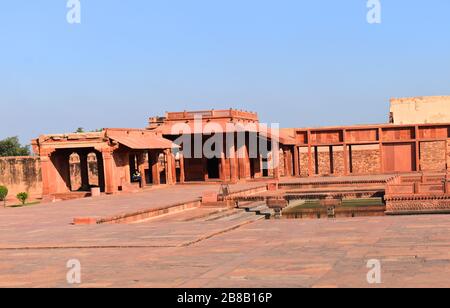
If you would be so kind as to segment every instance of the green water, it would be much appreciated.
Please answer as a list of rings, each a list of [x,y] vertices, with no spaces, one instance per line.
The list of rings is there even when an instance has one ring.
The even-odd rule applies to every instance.
[[[369,198],[365,199],[344,199],[341,208],[356,208],[376,206],[384,206],[383,199],[381,198]],[[302,210],[309,209],[324,209],[325,207],[320,204],[320,200],[306,200],[304,204],[301,200],[297,201],[293,201],[290,203],[290,207],[285,210],[284,213],[295,213]]]

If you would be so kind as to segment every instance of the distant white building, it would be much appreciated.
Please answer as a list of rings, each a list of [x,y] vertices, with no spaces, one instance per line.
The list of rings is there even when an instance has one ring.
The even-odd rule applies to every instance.
[[[446,123],[450,123],[450,96],[431,96],[429,97],[397,98],[391,99],[390,115],[392,123],[400,125],[403,124],[425,124]]]

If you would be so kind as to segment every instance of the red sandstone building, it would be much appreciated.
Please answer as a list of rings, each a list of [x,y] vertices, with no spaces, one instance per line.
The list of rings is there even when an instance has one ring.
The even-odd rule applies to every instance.
[[[104,192],[110,194],[122,191],[128,191],[148,185],[171,184],[198,181],[235,181],[269,176],[268,172],[263,171],[263,157],[259,153],[257,157],[249,158],[250,134],[255,136],[257,140],[263,139],[270,149],[270,138],[267,133],[261,134],[262,130],[256,125],[250,130],[243,130],[245,138],[243,143],[239,148],[237,140],[217,157],[184,157],[186,144],[181,147],[173,142],[179,135],[173,133],[172,128],[178,123],[193,124],[197,115],[203,115],[203,123],[213,123],[224,126],[223,143],[230,136],[235,137],[239,132],[226,130],[225,123],[258,124],[257,114],[233,110],[218,111],[183,113],[168,113],[165,118],[151,119],[148,129],[105,129],[101,132],[45,135],[33,141],[33,150],[39,155],[41,162],[43,189],[43,196],[63,194],[73,191],[74,186],[70,163],[74,156],[79,163],[81,183],[76,191],[87,191],[97,186]],[[97,163],[98,180],[90,181],[88,157]],[[207,143],[206,125],[200,129],[200,133],[192,131],[192,140],[200,137],[202,146]],[[139,183],[133,182],[133,175],[138,170],[142,178]],[[235,153],[230,156],[225,153]]]
[[[392,124],[313,128],[300,128],[268,130],[261,125],[256,113],[233,110],[216,110],[193,112],[169,112],[164,117],[150,118],[149,125],[146,129],[105,129],[101,132],[76,134],[44,135],[33,141],[33,149],[40,158],[43,195],[64,194],[76,190],[86,191],[97,186],[104,192],[109,194],[137,189],[147,185],[170,184],[204,181],[232,182],[262,178],[297,177],[310,177],[322,175],[365,175],[436,171],[447,171],[450,161],[450,123],[428,123],[424,120],[416,124],[395,124],[395,118],[400,118],[400,105],[391,114]],[[192,129],[189,133],[192,140],[200,138],[202,147],[216,131],[207,128],[211,123],[223,130],[223,148],[216,158],[185,156],[186,144],[176,143],[183,134],[175,128],[180,125]],[[79,164],[79,186],[73,183],[70,161],[75,157]],[[244,142],[227,143],[229,136],[237,139],[237,134],[244,132]],[[239,132],[228,127],[229,123],[245,127]],[[97,169],[97,178],[91,181],[90,169]],[[138,170],[140,174],[140,182],[133,182],[133,175]],[[257,156],[249,155],[256,148]]]

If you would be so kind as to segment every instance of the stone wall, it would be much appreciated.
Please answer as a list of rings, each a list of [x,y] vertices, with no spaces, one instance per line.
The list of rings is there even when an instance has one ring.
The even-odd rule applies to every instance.
[[[447,140],[447,161],[446,159],[447,165],[447,171],[449,171],[450,173],[450,140]]]
[[[432,96],[430,97],[420,97],[406,98],[392,99],[390,111],[393,118],[393,122],[396,124],[419,124],[442,123],[450,123],[450,110],[448,107],[450,104],[450,96]]]
[[[381,167],[381,153],[378,145],[363,145],[361,146],[352,146],[351,154],[351,158],[352,174],[376,174],[380,173]]]
[[[344,175],[345,171],[344,160],[344,151],[343,146],[337,146],[333,147],[333,161],[334,175],[340,176],[338,175]]]
[[[32,198],[37,198],[42,196],[42,181],[40,161],[39,157],[5,157],[0,159],[0,185],[7,187],[9,191],[8,198],[10,200],[14,200],[16,195],[21,192],[28,192]]]
[[[352,162],[352,170],[354,174],[376,174],[380,173],[381,153],[378,145],[362,145],[360,146],[352,146],[352,156],[350,160],[350,151],[348,152],[349,158],[349,169]],[[331,160],[329,147],[318,147],[317,155],[318,159],[317,168],[318,166],[319,175],[328,175],[332,174],[337,176],[344,175],[345,171],[344,160],[344,150],[342,146],[333,146],[333,159]],[[300,174],[302,177],[313,176],[315,171],[316,164],[315,160],[314,147],[312,151],[311,159],[312,157],[313,174],[309,175],[308,172],[308,150],[305,146],[300,149]],[[333,173],[331,173],[331,169],[333,169]]]
[[[420,155],[421,171],[442,171],[446,169],[446,141],[438,141],[434,142],[420,142]]]
[[[329,147],[318,147],[317,150],[317,164],[318,174],[321,175],[330,175],[331,173],[331,158],[330,151]]]
[[[305,177],[309,176],[308,171],[308,148],[302,147],[300,149],[300,153],[299,157],[300,161],[300,176]],[[450,143],[449,146],[450,148]]]
[[[450,213],[450,199],[446,198],[432,198],[434,197],[426,198],[424,197],[417,200],[409,198],[404,198],[402,201],[399,197],[399,200],[387,200],[387,209],[386,207],[387,214],[413,214],[411,213],[420,214],[438,214],[443,213],[447,214]]]

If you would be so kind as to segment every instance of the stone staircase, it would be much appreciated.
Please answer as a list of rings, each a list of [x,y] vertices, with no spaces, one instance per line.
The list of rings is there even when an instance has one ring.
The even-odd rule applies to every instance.
[[[251,221],[259,219],[261,219],[261,217],[255,216],[254,213],[250,213],[239,209],[231,209],[224,212],[216,214],[217,215],[212,215],[204,219],[203,221],[208,222],[234,222],[238,223],[246,221]]]
[[[243,202],[239,204],[239,209],[243,210],[247,213],[251,213],[254,215],[258,216],[262,216],[266,219],[270,219],[273,214],[273,210],[269,209],[265,201],[263,202],[259,201],[261,202]]]
[[[218,211],[210,214],[203,217],[199,217],[192,219],[196,221],[211,222],[237,222],[250,221],[262,219],[270,219],[273,213],[267,206],[265,202],[247,202],[239,204],[241,205],[237,208],[230,208]]]
[[[339,198],[363,198],[384,197],[385,191],[385,186],[381,185],[368,185],[362,187],[344,186],[332,188],[320,188],[312,189],[308,188],[288,190],[284,192],[287,200],[307,200],[316,199]]]

